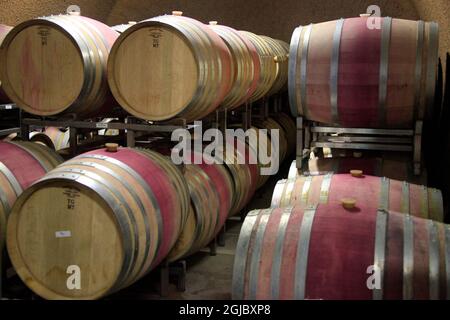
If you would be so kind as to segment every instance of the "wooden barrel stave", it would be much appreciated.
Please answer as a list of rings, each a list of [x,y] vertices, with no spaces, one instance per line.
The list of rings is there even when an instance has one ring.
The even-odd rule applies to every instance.
[[[299,176],[293,179],[279,181],[272,199],[272,207],[279,207],[289,205],[309,206],[321,203],[341,204],[342,199],[349,198],[356,200],[356,206],[362,208],[383,208],[394,211],[408,213],[414,216],[431,219],[438,221],[443,221],[443,209],[442,194],[439,190],[386,178],[375,177],[365,175],[362,177],[354,177],[350,174],[325,174],[327,175],[307,176]]]
[[[450,276],[446,247],[450,245],[450,229],[443,224],[393,212],[381,211],[374,208],[349,212],[340,205],[321,205],[305,209],[300,207],[280,208],[251,211],[245,220],[239,239],[233,273],[233,287],[232,294],[234,299],[351,299],[355,300],[382,299],[446,299],[450,290],[447,280]],[[381,279],[382,291],[369,289],[367,285],[371,273],[367,271],[369,267],[377,264],[384,266],[384,272]],[[409,261],[412,257],[412,270],[403,266],[404,261]],[[379,252],[380,259],[384,259],[384,265],[374,252]],[[386,233],[386,241],[378,241]],[[403,248],[410,248],[406,254]],[[437,269],[437,277],[432,276]],[[408,286],[413,288],[407,291]]]
[[[181,211],[184,216],[181,220],[181,223],[187,219],[186,214],[190,211],[189,207],[190,199],[188,186],[186,181],[180,169],[175,166],[172,162],[170,158],[160,153],[144,148],[135,148],[136,151],[142,153],[154,161],[167,172],[171,183],[176,190],[178,190],[178,193],[182,200],[180,203],[181,207]]]

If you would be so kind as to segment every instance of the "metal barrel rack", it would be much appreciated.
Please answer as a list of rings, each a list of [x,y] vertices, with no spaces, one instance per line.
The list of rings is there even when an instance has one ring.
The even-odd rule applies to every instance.
[[[15,133],[19,133],[20,131],[20,116],[21,112],[15,104],[0,104],[0,126],[1,124],[0,133],[0,137],[8,136],[9,135]],[[10,123],[6,124],[7,123],[2,123],[2,120],[3,114],[7,113],[11,113],[12,112],[18,112],[19,114],[19,119],[18,123],[15,124],[17,125],[12,125],[12,128]]]
[[[416,121],[414,129],[382,129],[360,128],[346,128],[334,127],[308,121],[301,117],[297,117],[297,169],[302,169],[303,161],[309,158],[309,152],[317,148],[343,149],[362,150],[406,152],[410,153],[415,175],[421,175],[422,151],[422,143],[423,121]]]

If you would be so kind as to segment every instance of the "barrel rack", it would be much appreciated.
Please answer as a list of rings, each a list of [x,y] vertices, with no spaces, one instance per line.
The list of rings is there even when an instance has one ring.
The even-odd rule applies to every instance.
[[[0,137],[8,136],[9,135],[15,133],[19,133],[20,131],[20,127],[17,127],[21,124],[18,122],[16,127],[8,127],[11,125],[7,125],[8,128],[4,129],[0,129]],[[3,113],[13,111],[18,111],[17,105],[13,104],[0,104],[0,113]],[[19,121],[20,123],[20,112],[19,110]],[[2,120],[2,116],[0,116],[0,120]]]
[[[307,121],[302,117],[297,117],[297,150],[296,157],[297,169],[302,170],[304,160],[309,158],[310,152],[317,148],[345,149],[362,150],[387,151],[410,152],[415,175],[421,175],[423,121],[416,121],[414,129],[381,129],[359,128],[343,128],[327,126],[314,122]]]

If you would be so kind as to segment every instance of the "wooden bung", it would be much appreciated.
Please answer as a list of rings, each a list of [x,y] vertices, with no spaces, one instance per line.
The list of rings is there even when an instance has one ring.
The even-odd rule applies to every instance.
[[[354,177],[358,177],[359,178],[363,176],[363,171],[361,170],[350,170],[350,174]]]
[[[182,16],[183,14],[183,12],[181,11],[172,11],[172,15],[177,16]]]
[[[345,198],[341,199],[342,206],[346,209],[354,209],[356,205],[356,200],[352,198]]]
[[[219,23],[216,21],[209,21],[209,25],[216,25]]]
[[[118,150],[119,145],[116,143],[106,143],[105,146],[107,151],[110,152],[117,152]]]

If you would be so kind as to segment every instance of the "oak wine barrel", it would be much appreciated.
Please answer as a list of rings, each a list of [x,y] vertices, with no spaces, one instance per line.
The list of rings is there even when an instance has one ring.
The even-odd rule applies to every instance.
[[[118,36],[117,32],[100,22],[86,17],[71,15],[60,15],[39,18],[26,21],[13,28],[5,38],[0,55],[0,74],[3,88],[11,100],[26,112],[37,115],[44,116],[54,115],[62,113],[74,113],[80,117],[88,117],[109,111],[111,107],[111,99],[106,76],[106,65],[110,49]]]
[[[214,237],[215,231],[219,224],[220,214],[220,204],[221,200],[215,185],[207,174],[199,167],[195,165],[186,165],[184,175],[188,184],[191,197],[191,203],[193,214],[188,216],[188,220],[192,220],[195,222],[188,221],[180,235],[181,241],[176,243],[168,257],[168,261],[174,261],[180,258],[194,253],[208,245]],[[187,242],[184,240],[191,238],[193,241]]]
[[[274,142],[274,146],[277,146],[278,155],[280,165],[284,160],[288,152],[288,142],[286,137],[286,133],[283,127],[276,121],[272,118],[268,118],[264,120],[254,119],[251,124],[259,129],[266,129],[272,141],[273,137],[271,135],[271,130],[278,130],[279,136],[279,142]]]
[[[266,95],[270,96],[286,88],[288,77],[288,63],[289,45],[281,40],[271,38],[267,36],[260,36],[268,44],[270,48],[276,64],[277,69],[276,74],[276,79],[271,89]]]
[[[242,36],[247,38],[253,45],[256,49],[260,62],[260,75],[257,88],[248,102],[253,102],[265,97],[263,96],[274,94],[285,86],[287,79],[287,63],[288,46],[279,40],[272,39],[268,37],[256,35],[256,34],[246,31],[238,31]]]
[[[0,24],[0,47],[2,43],[7,34],[12,30],[12,27],[6,25]],[[1,76],[0,79],[0,103],[5,103],[10,102],[10,100],[7,96],[2,89],[2,85]]]
[[[57,151],[70,147],[70,129],[66,128],[46,127],[43,133],[35,133],[31,136],[30,141],[37,142],[41,142],[45,144],[50,148]]]
[[[231,54],[223,40],[208,26],[196,20],[181,16],[182,12],[173,12],[173,15],[160,16],[140,22],[126,29],[117,40],[112,48],[108,63],[108,79],[112,92],[119,103],[126,111],[139,118],[156,121],[166,120],[176,117],[185,119],[189,121],[201,119],[216,109],[230,91],[232,84]]]
[[[291,38],[289,65],[289,92],[291,111],[294,116],[303,116],[309,120],[346,127],[379,128],[414,128],[414,121],[426,119],[433,104],[437,69],[439,29],[437,23],[388,18],[380,18],[380,28],[368,28],[371,22],[367,16],[325,22],[296,28]]]
[[[260,178],[260,172],[258,166],[257,154],[253,148],[248,144],[240,139],[236,138],[237,139],[226,138],[224,148],[218,146],[216,157],[219,161],[225,165],[232,177],[234,193],[233,200],[229,215],[232,216],[238,214],[249,202],[253,196],[257,188],[258,182]]]
[[[225,223],[226,220],[230,214],[230,210],[233,204],[235,197],[233,180],[231,175],[225,165],[226,164],[215,163],[213,158],[205,154],[198,154],[198,152],[193,152],[191,158],[193,164],[185,165],[188,170],[192,166],[199,167],[207,176],[210,181],[210,183],[217,194],[219,198],[219,216],[217,225],[214,231],[214,237],[218,233]],[[202,163],[195,163],[195,155],[202,159]],[[195,177],[193,174],[195,169],[191,172],[191,177]]]
[[[6,223],[11,209],[15,202],[17,197],[34,182],[42,177],[49,171],[64,161],[61,157],[48,148],[29,142],[12,142],[0,141],[0,250],[3,250],[3,246],[6,232]]]
[[[187,181],[191,195],[191,210],[184,228],[176,244],[170,253],[167,259],[173,261],[194,253],[209,244],[218,233],[223,226],[230,213],[231,205],[233,204],[234,190],[232,177],[223,164],[211,164],[203,163],[201,164],[191,164],[185,165],[185,177]],[[203,158],[208,158],[204,154]]]
[[[237,246],[233,272],[232,289],[232,299],[299,300],[308,299],[349,300],[450,299],[450,226],[433,221],[373,208],[366,208],[359,211],[350,211],[337,204],[321,205],[305,208],[300,207],[278,208],[252,211],[247,216],[242,227]]]
[[[305,207],[322,203],[339,204],[345,199],[354,199],[358,208],[381,208],[398,212],[407,213],[418,217],[440,221],[444,219],[442,194],[440,190],[435,189],[386,178],[365,175],[357,176],[350,174],[330,174],[311,176],[298,176],[293,179],[279,181],[275,188],[272,199],[272,207],[279,207],[299,205]]]
[[[295,152],[296,151],[296,147],[297,129],[296,124],[292,117],[286,114],[287,113],[279,113],[271,116],[284,130],[284,131],[288,146],[287,155],[289,155]]]
[[[182,174],[169,160],[149,150],[119,148],[111,143],[106,149],[95,150],[76,157],[50,172],[24,192],[13,207],[8,225],[7,245],[12,263],[24,283],[37,294],[46,299],[96,299],[128,286],[149,272],[165,258],[176,242],[183,228],[189,212],[189,196]],[[72,265],[78,266],[81,272],[81,290],[70,290],[66,285],[68,275],[65,270]]]
[[[228,94],[221,103],[221,108],[224,109],[231,110],[247,102],[253,94],[257,88],[258,82],[260,75],[260,61],[255,47],[247,38],[234,29],[227,26],[218,25],[216,21],[211,21],[210,26],[222,39],[225,43],[230,51],[232,59],[232,68],[234,69],[232,82],[233,84]]]

